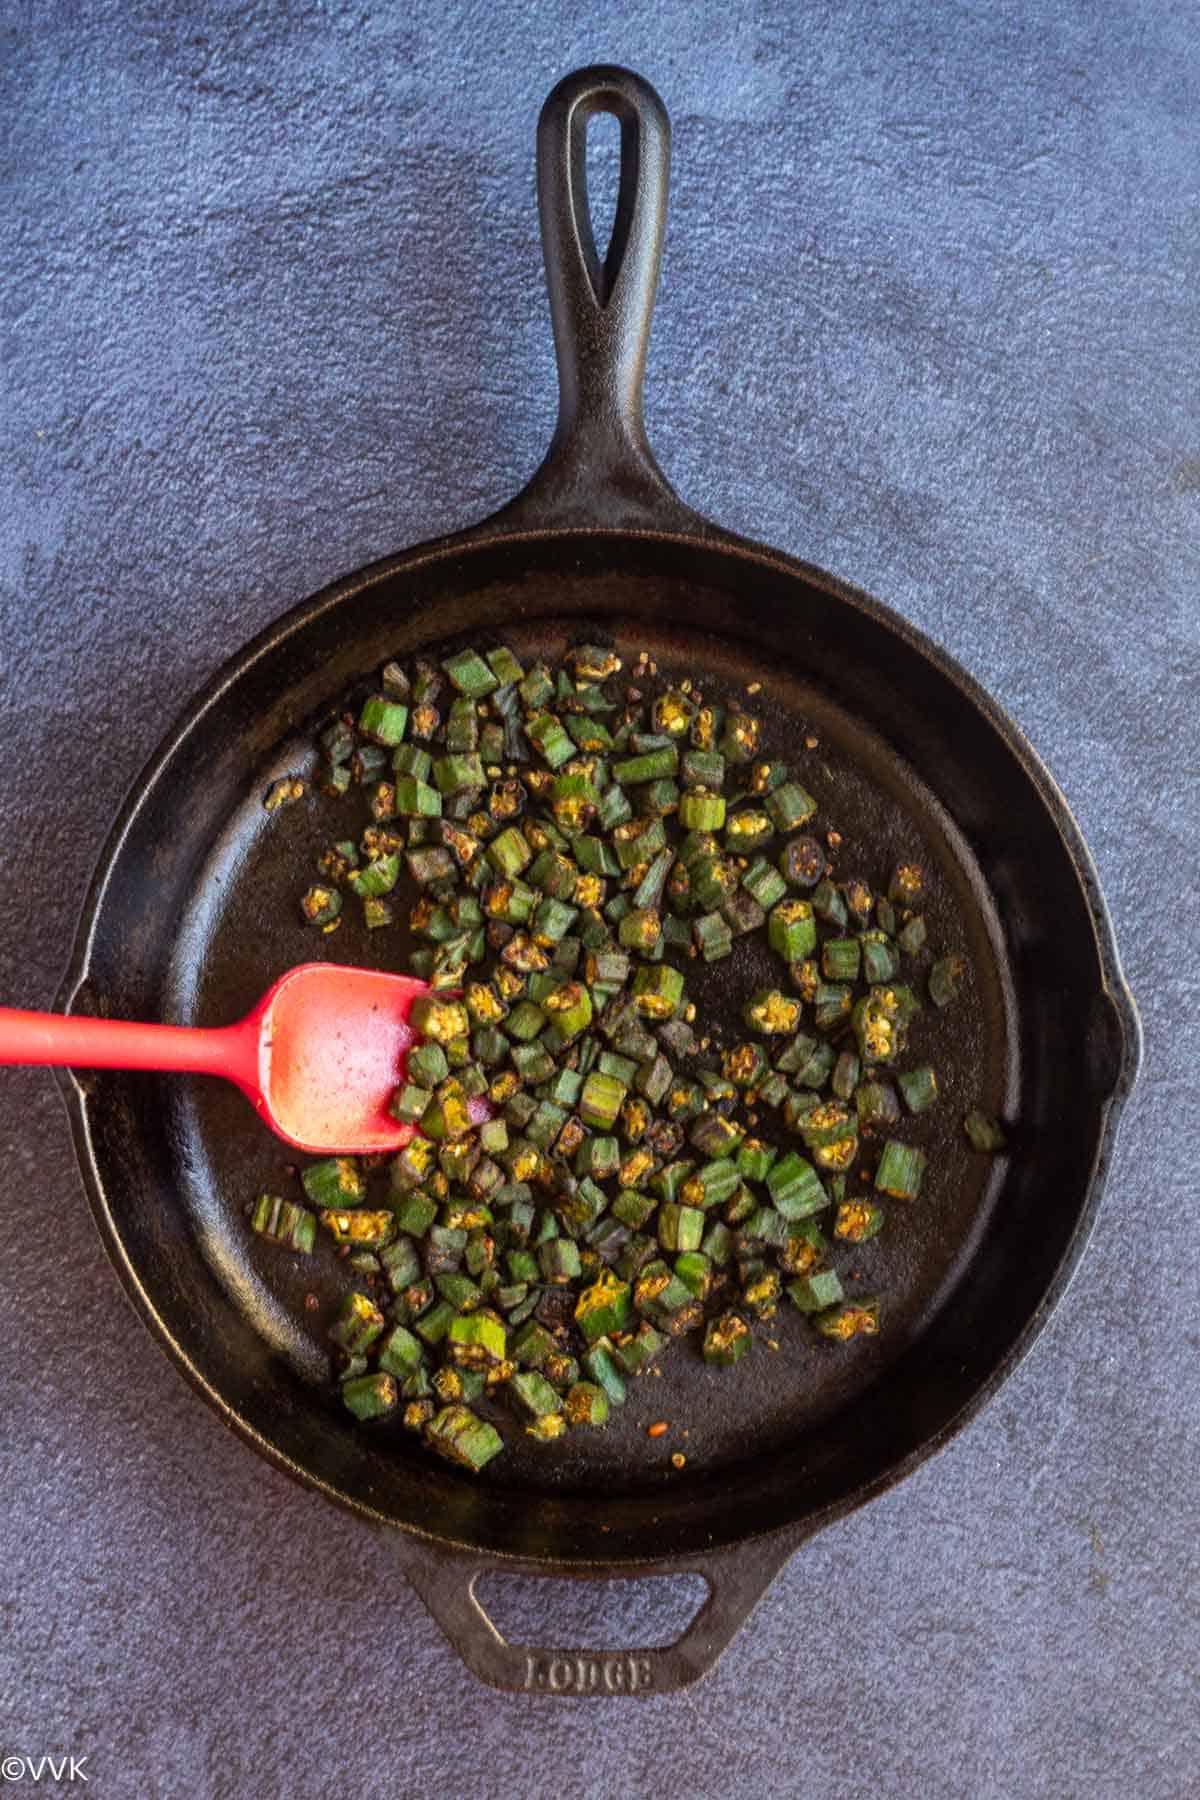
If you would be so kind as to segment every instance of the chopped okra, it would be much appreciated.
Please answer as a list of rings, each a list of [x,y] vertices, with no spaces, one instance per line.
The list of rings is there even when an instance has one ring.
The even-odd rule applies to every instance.
[[[547,1446],[639,1399],[637,1381],[669,1348],[717,1367],[736,1365],[758,1332],[817,1332],[833,1345],[879,1330],[879,1300],[854,1296],[854,1250],[881,1233],[885,1196],[905,1201],[962,1175],[969,1152],[1003,1149],[1000,1125],[976,1111],[963,1120],[962,1167],[945,1171],[911,1141],[937,1097],[938,1016],[969,979],[965,958],[929,940],[945,896],[916,846],[873,853],[869,840],[843,843],[830,771],[750,710],[760,684],[721,694],[696,672],[668,677],[601,642],[531,656],[481,642],[426,659],[391,661],[322,723],[317,774],[275,782],[266,804],[308,828],[330,795],[338,817],[300,900],[300,917],[323,935],[371,931],[372,955],[429,983],[410,1013],[417,1040],[396,1073],[390,1112],[419,1133],[393,1158],[324,1157],[300,1170],[301,1193],[258,1194],[247,1213],[266,1260],[298,1249],[342,1276],[340,1306],[329,1329],[345,1407],[381,1433],[418,1432],[429,1450],[477,1474],[516,1429]]]

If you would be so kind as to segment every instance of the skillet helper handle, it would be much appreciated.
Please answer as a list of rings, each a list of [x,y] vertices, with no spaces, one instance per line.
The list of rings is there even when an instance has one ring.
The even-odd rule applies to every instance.
[[[575,1698],[674,1693],[698,1680],[714,1666],[780,1569],[796,1549],[798,1540],[791,1534],[771,1535],[693,1559],[684,1557],[670,1563],[596,1571],[595,1578],[698,1574],[708,1586],[708,1595],[682,1635],[670,1645],[599,1651],[512,1644],[503,1638],[475,1594],[475,1583],[483,1573],[516,1570],[544,1580],[546,1569],[477,1556],[389,1530],[384,1533],[412,1585],[457,1654],[481,1682],[504,1691]],[[569,1575],[550,1579],[588,1579]]]
[[[542,109],[536,138],[539,212],[559,375],[559,417],[547,457],[526,488],[497,517],[518,528],[675,526],[693,529],[697,518],[675,495],[650,450],[643,423],[643,379],[659,273],[668,194],[670,125],[662,100],[644,78],[617,66],[597,65],[569,74],[553,90]],[[611,241],[603,258],[597,252],[590,214],[586,174],[587,121],[603,112],[618,118],[621,135],[619,190]]]

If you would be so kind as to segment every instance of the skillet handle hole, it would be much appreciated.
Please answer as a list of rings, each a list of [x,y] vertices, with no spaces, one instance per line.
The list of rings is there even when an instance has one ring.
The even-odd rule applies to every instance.
[[[620,1652],[632,1644],[666,1646],[677,1640],[692,1622],[709,1593],[708,1583],[698,1574],[596,1579],[567,1579],[488,1571],[477,1576],[471,1592],[505,1642],[515,1646],[554,1644],[569,1650]]]

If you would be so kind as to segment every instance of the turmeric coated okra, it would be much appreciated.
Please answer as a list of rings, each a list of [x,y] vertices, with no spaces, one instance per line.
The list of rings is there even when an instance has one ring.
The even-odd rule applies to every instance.
[[[799,774],[769,751],[763,721],[683,680],[651,690],[644,659],[631,685],[610,646],[577,645],[557,671],[500,647],[387,665],[371,693],[321,728],[319,787],[341,824],[299,903],[303,920],[333,942],[355,904],[370,929],[397,931],[397,963],[430,984],[412,1019],[423,1040],[409,1056],[391,1107],[421,1134],[391,1160],[327,1158],[302,1170],[302,1197],[259,1196],[250,1223],[263,1238],[294,1253],[335,1246],[352,1280],[329,1332],[346,1407],[360,1420],[395,1420],[456,1465],[479,1471],[517,1428],[548,1444],[569,1431],[601,1427],[675,1338],[692,1338],[704,1363],[731,1371],[785,1303],[830,1347],[879,1331],[880,1297],[846,1290],[854,1249],[889,1231],[888,1208],[919,1203],[927,1157],[904,1137],[905,1123],[938,1103],[935,1066],[905,1060],[910,1031],[929,1000],[934,1022],[970,973],[961,955],[927,951],[923,868],[909,861],[866,878],[839,872],[818,772]],[[739,1036],[710,1029],[687,992],[690,968],[730,960],[732,977],[752,940],[770,949],[773,985],[744,980]],[[1000,1127],[974,1112],[964,1128],[974,1149],[1002,1149]],[[266,804],[294,812],[296,782],[273,785]],[[472,1123],[480,1099],[492,1117]]]

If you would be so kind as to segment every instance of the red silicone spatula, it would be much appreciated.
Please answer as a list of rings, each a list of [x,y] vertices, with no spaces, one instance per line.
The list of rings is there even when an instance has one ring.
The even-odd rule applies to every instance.
[[[417,1035],[408,1019],[414,1001],[429,989],[415,978],[335,965],[301,965],[286,973],[243,1020],[223,1028],[205,1029],[0,1009],[0,1063],[176,1071],[222,1076],[239,1085],[265,1121],[283,1140],[310,1152],[362,1153],[402,1148],[414,1135],[414,1128],[391,1117],[386,1106],[403,1073],[406,1053]]]

